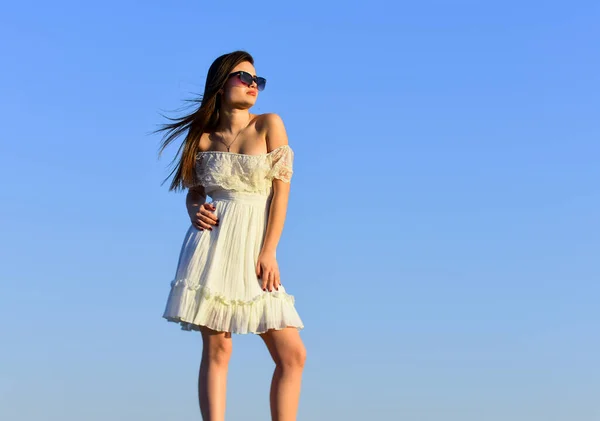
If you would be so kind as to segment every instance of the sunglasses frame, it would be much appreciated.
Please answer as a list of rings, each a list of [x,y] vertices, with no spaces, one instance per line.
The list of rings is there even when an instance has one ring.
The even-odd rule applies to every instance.
[[[256,83],[257,89],[260,91],[264,90],[266,86],[266,79],[262,77],[255,76],[245,71],[236,71],[228,75],[228,79],[233,77],[238,76],[241,82],[249,86],[253,83],[252,82]],[[250,77],[250,83],[244,81],[243,77]],[[242,76],[247,75],[249,76]]]

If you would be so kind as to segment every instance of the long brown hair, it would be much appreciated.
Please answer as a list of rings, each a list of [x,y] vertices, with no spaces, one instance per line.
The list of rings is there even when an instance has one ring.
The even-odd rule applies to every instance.
[[[199,142],[203,133],[213,131],[219,123],[219,112],[221,105],[221,96],[219,92],[224,86],[229,75],[236,66],[243,62],[254,64],[254,59],[250,54],[244,51],[237,51],[219,56],[209,68],[207,76],[203,95],[199,98],[190,101],[199,105],[196,110],[189,114],[176,118],[164,117],[173,122],[162,125],[155,133],[165,132],[158,153],[160,157],[165,148],[185,132],[187,132],[184,139],[170,165],[177,164],[163,183],[172,177],[171,184],[169,190],[181,190],[196,183],[195,171],[196,155],[199,149]]]

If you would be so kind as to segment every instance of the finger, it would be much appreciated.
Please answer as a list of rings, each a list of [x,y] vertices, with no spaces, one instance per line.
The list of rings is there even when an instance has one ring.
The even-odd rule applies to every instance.
[[[202,229],[212,230],[212,227],[208,224],[202,221],[197,221],[199,225],[200,225]]]
[[[211,213],[215,211],[216,211],[216,206],[214,204],[210,203],[211,204],[206,204],[206,206],[204,207],[208,212],[212,211]]]
[[[212,212],[210,208],[207,208],[203,206],[201,206],[198,210],[198,214],[201,215],[202,215],[215,219],[217,219],[215,214]]]
[[[204,214],[204,216],[210,224],[218,224],[219,219],[215,214],[208,212]]]
[[[262,268],[260,270],[261,288],[264,290],[266,290],[268,282],[268,279],[266,271]]]
[[[198,213],[201,215],[203,215],[211,219],[217,220],[218,219],[216,215],[209,209],[203,207],[201,208],[200,208]]]
[[[268,273],[269,272],[264,269],[263,268],[261,273],[262,281],[262,288],[264,291],[268,291],[269,289],[269,284],[270,286]]]
[[[202,215],[198,215],[198,219],[203,222],[210,225],[217,225],[217,224],[216,220],[210,218],[210,217]]]
[[[208,203],[204,203],[206,204],[202,204],[199,208],[199,210],[203,210],[210,213],[214,212],[216,209],[215,205]]]
[[[269,292],[273,292],[272,291],[274,287],[274,274],[272,270],[268,272],[268,276],[267,278],[268,282],[268,287],[267,287]]]

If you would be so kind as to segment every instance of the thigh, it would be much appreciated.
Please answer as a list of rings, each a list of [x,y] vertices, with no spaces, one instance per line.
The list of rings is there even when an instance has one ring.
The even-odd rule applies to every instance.
[[[280,364],[281,362],[291,358],[304,360],[306,351],[298,329],[294,328],[286,328],[279,330],[270,330],[260,335],[267,347],[272,357],[276,364]]]
[[[215,350],[230,351],[232,346],[231,333],[229,332],[221,332],[213,330],[203,326],[200,326],[200,333],[201,331],[205,351]]]

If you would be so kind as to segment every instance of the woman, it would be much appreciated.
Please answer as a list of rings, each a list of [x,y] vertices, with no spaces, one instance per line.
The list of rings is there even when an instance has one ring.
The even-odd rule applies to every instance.
[[[266,83],[266,79],[256,76],[253,57],[241,50],[217,58],[208,71],[204,94],[197,110],[162,127],[165,134],[160,153],[179,136],[186,133],[175,162],[170,190],[188,188],[186,205],[192,223],[185,237],[163,317],[170,321],[179,323],[184,330],[200,330],[204,342],[198,383],[200,410],[205,421],[224,421],[227,370],[232,348],[231,334],[255,333],[263,339],[276,365],[271,385],[270,402],[272,421],[295,421],[306,352],[298,331],[304,327],[294,305],[294,299],[282,285],[276,257],[276,249],[284,226],[292,173],[293,154],[281,118],[275,114],[256,115],[249,112]],[[205,202],[208,195],[213,201]]]

